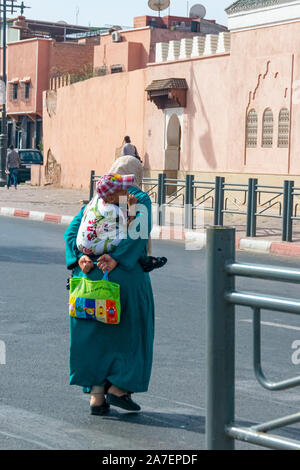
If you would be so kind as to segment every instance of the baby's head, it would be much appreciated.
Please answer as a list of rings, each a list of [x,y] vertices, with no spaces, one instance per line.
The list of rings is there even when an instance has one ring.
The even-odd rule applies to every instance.
[[[111,174],[103,176],[98,182],[97,185],[97,189],[98,197],[104,200],[104,202],[117,205],[120,199],[128,196],[128,190],[134,183],[134,175],[122,175]]]
[[[121,191],[116,191],[116,192],[112,194],[108,194],[107,196],[102,198],[103,199],[105,203],[109,204],[118,205],[120,200],[120,198],[127,198],[128,196],[128,190],[119,190]]]

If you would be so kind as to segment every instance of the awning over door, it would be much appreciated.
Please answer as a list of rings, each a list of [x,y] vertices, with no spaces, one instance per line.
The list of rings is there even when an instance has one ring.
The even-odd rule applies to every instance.
[[[187,101],[187,94],[188,86],[186,80],[182,78],[167,78],[169,79],[155,80],[145,89],[148,95],[148,100],[154,102],[159,109],[163,109],[177,107],[186,107]]]

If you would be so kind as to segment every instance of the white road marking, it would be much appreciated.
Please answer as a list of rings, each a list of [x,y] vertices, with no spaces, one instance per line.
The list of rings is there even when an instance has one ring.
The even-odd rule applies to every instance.
[[[6,437],[24,441],[38,446],[49,450],[54,450],[56,449],[38,441],[30,439],[14,434],[1,431],[0,430],[0,435],[4,435]]]
[[[166,401],[177,404],[178,405],[183,405],[187,407],[197,409],[203,411],[205,411],[205,408],[203,407],[196,406],[185,402],[177,401],[164,397],[154,395],[147,393],[147,397],[153,398]]]
[[[298,327],[290,325],[281,324],[269,322],[261,321],[261,324],[265,326],[269,326],[286,329],[300,331],[300,327]],[[243,319],[239,321],[242,322],[249,323],[253,324],[253,320],[249,319]]]

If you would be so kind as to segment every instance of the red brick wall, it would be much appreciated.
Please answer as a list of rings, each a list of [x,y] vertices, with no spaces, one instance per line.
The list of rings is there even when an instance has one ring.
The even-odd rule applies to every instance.
[[[53,40],[50,50],[49,64],[50,76],[56,73],[76,73],[81,72],[84,66],[88,64],[93,64],[94,50],[94,44],[89,43],[87,44],[63,43],[58,43]]]

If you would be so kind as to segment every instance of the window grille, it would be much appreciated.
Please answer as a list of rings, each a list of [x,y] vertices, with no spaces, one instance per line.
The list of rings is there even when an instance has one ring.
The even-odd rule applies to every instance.
[[[248,148],[252,148],[257,147],[257,141],[258,123],[258,119],[256,111],[253,109],[248,113],[247,122],[247,146]]]
[[[25,83],[24,86],[24,95],[25,99],[29,99],[30,95],[30,83]]]
[[[121,65],[114,65],[112,66],[111,67],[111,72],[112,74],[116,73],[120,73],[123,72],[123,66]]]
[[[289,110],[285,108],[282,108],[279,114],[278,131],[278,147],[281,148],[287,148],[289,145],[289,141],[290,121]]]
[[[274,124],[273,113],[271,109],[267,108],[264,113],[263,115],[263,119],[262,140],[262,147],[267,148],[271,148],[273,145],[273,132]]]

